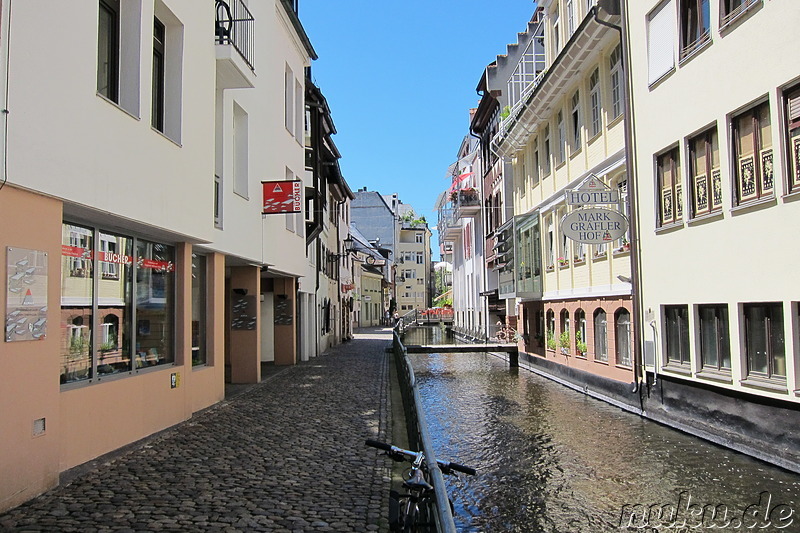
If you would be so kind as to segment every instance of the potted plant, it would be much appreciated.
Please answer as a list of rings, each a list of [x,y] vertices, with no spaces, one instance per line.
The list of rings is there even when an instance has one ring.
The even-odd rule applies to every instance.
[[[586,357],[587,353],[587,346],[583,339],[582,340],[582,335],[581,331],[577,331],[575,335],[576,339],[576,350],[581,356]]]
[[[565,331],[561,333],[559,339],[559,343],[561,350],[561,354],[569,355],[570,337],[569,331]]]
[[[546,336],[546,345],[547,349],[555,351],[556,347],[556,341],[554,333],[555,332],[551,329],[547,331]]]
[[[563,268],[569,265],[569,261],[568,259],[563,257],[559,257],[558,260],[559,266]]]

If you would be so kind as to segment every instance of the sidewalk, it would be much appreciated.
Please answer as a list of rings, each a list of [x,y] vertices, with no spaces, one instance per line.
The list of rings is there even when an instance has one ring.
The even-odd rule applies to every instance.
[[[385,349],[392,339],[390,328],[372,328],[358,331],[353,341],[340,345],[313,360],[276,372],[260,383],[125,452],[48,493],[0,516],[0,531],[116,532],[175,531],[245,532],[348,531],[388,531],[388,497],[390,474],[384,458],[363,444],[366,438],[390,440],[389,359]]]

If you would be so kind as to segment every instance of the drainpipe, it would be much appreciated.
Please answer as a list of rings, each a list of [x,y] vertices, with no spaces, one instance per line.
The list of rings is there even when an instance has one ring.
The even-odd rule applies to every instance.
[[[631,235],[631,274],[633,321],[635,325],[633,332],[634,356],[633,370],[634,374],[634,387],[631,393],[638,393],[640,389],[640,383],[645,374],[642,355],[641,340],[641,333],[642,321],[640,288],[641,284],[641,277],[638,241],[638,211],[636,203],[636,181],[634,175],[635,164],[633,154],[634,138],[632,129],[633,113],[631,82],[631,75],[629,65],[629,45],[627,31],[621,27],[598,18],[599,7],[592,7],[594,20],[599,24],[617,30],[620,36],[620,43],[622,54],[622,66],[625,82],[624,91],[625,99],[624,124],[625,146],[625,163],[628,185],[628,199],[631,211],[630,229]],[[605,10],[613,14],[618,6],[623,24],[627,17],[625,0],[601,1]],[[639,393],[640,404],[644,403]]]

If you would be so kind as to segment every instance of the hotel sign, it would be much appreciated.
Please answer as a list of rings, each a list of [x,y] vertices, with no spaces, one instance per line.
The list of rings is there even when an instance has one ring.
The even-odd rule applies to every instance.
[[[615,210],[604,208],[586,208],[573,211],[563,217],[560,226],[562,233],[570,239],[587,244],[602,244],[614,241],[624,236],[628,229],[628,220],[623,214]]]
[[[282,181],[266,181],[262,182],[263,193],[262,214],[301,213],[303,201],[303,183],[299,180],[284,180]]]
[[[619,201],[619,191],[609,187],[594,175],[585,180],[578,189],[565,189],[565,196],[567,205],[578,205],[582,206],[596,204],[617,204]]]

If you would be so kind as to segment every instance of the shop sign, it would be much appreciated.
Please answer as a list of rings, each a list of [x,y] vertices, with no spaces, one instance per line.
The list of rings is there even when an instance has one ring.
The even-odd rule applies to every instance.
[[[605,208],[585,208],[576,210],[566,215],[562,219],[560,226],[562,233],[572,240],[586,244],[602,244],[616,240],[624,236],[628,229],[628,219],[618,211]]]
[[[303,201],[303,183],[299,180],[285,180],[281,181],[262,181],[263,204],[262,214],[301,213]]]

